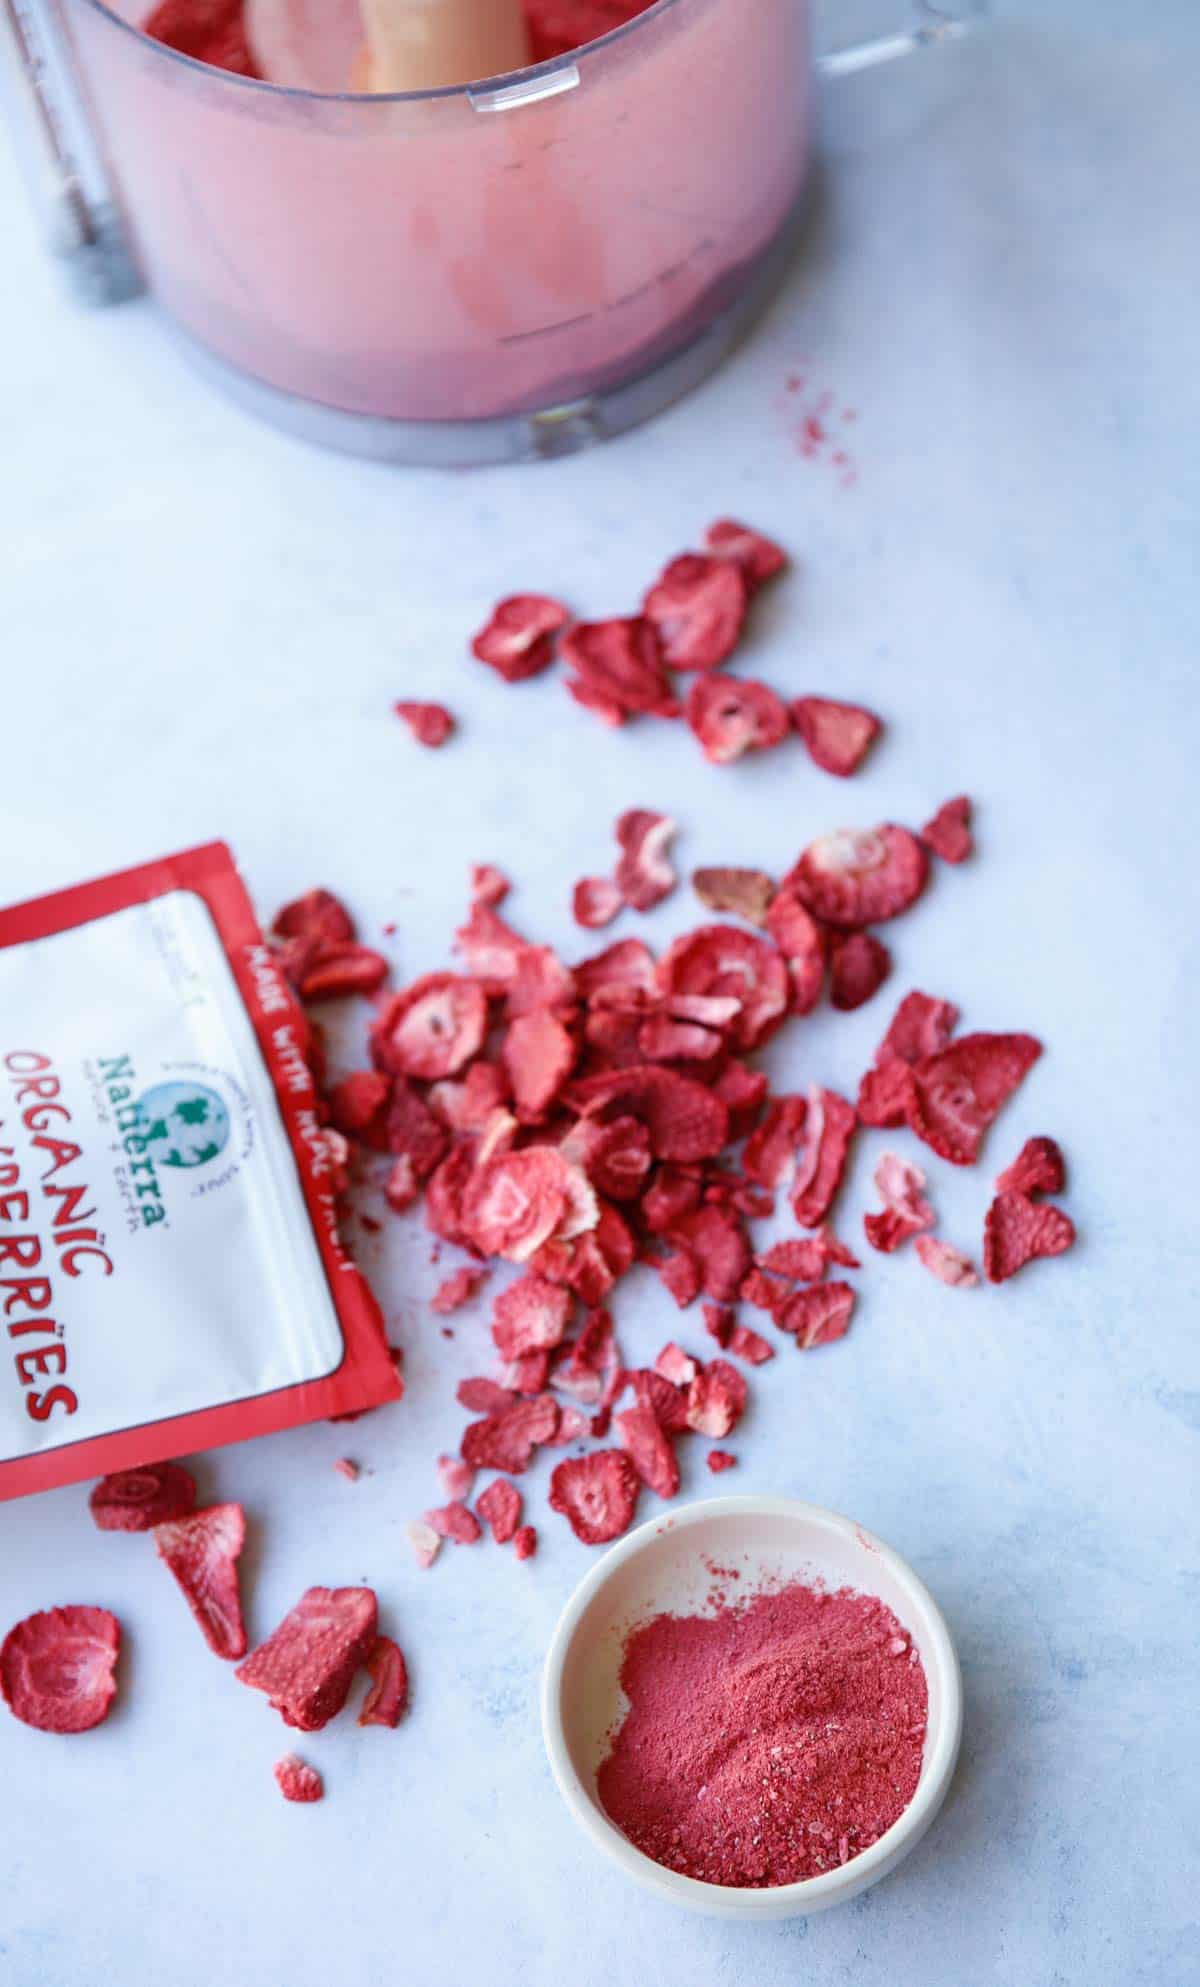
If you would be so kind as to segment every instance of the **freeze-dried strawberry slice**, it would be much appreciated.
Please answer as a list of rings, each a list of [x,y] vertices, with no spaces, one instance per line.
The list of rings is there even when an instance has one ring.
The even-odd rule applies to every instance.
[[[676,831],[676,824],[670,817],[647,809],[633,809],[623,812],[614,826],[620,853],[615,874],[615,881],[626,903],[635,910],[646,913],[666,898],[677,886],[678,878],[669,858],[669,848]]]
[[[835,937],[830,949],[831,1004],[838,1011],[853,1011],[871,999],[890,974],[892,961],[888,948],[870,932],[858,931]]]
[[[342,1709],[357,1671],[366,1663],[377,1636],[377,1602],[373,1590],[363,1587],[329,1588],[317,1586],[309,1588],[268,1639],[235,1672],[240,1681],[264,1692],[289,1726],[308,1731],[321,1730]]]
[[[908,1101],[909,1123],[918,1136],[942,1157],[958,1165],[974,1164],[988,1128],[1041,1053],[1041,1043],[1028,1034],[976,1034],[961,1037],[914,1067]]]
[[[856,1106],[857,1116],[862,1124],[875,1128],[895,1128],[908,1122],[910,1097],[912,1089],[912,1070],[908,1064],[898,1059],[866,1071],[861,1080]]]
[[[742,1009],[729,1030],[737,1047],[749,1051],[762,1045],[778,1028],[788,1013],[790,990],[787,968],[777,949],[761,936],[725,924],[704,926],[674,941],[659,963],[659,982],[665,996],[687,995],[736,998]]]
[[[856,1121],[855,1107],[837,1093],[815,1087],[809,1092],[803,1149],[797,1168],[792,1197],[793,1212],[800,1227],[817,1227],[829,1212],[840,1186]]]
[[[622,1117],[604,1125],[590,1119],[580,1119],[562,1143],[563,1153],[571,1162],[580,1166],[597,1191],[616,1201],[632,1200],[641,1193],[652,1165],[649,1135],[645,1126],[634,1117]]]
[[[454,934],[453,950],[461,956],[471,976],[490,994],[504,994],[514,980],[529,946],[487,903],[477,900],[472,903],[468,919]]]
[[[764,535],[733,519],[721,519],[713,523],[706,532],[706,546],[715,557],[730,559],[739,567],[748,590],[752,594],[768,581],[783,571],[788,563],[787,555],[781,547]]]
[[[570,1447],[587,1438],[592,1431],[592,1418],[583,1412],[581,1408],[570,1406],[560,1409],[559,1427],[552,1446],[559,1447]]]
[[[462,1501],[454,1501],[445,1506],[429,1510],[423,1514],[424,1521],[439,1537],[460,1544],[472,1544],[478,1542],[482,1535],[480,1526],[475,1516]]]
[[[537,595],[510,596],[498,603],[488,623],[474,638],[471,645],[476,658],[492,667],[510,684],[525,680],[545,670],[554,659],[555,637],[566,625],[570,617],[567,608],[554,599]]]
[[[698,1371],[697,1362],[674,1341],[669,1341],[660,1351],[656,1358],[653,1370],[674,1386],[683,1387],[690,1386]]]
[[[404,1656],[394,1640],[385,1636],[377,1636],[367,1656],[365,1666],[371,1678],[371,1683],[357,1721],[360,1727],[381,1726],[394,1729],[408,1707],[408,1678]]]
[[[487,1269],[463,1266],[441,1282],[430,1301],[430,1309],[437,1315],[452,1315],[469,1303],[474,1297],[482,1283],[486,1281],[490,1273]]]
[[[959,1018],[959,1010],[953,1004],[914,990],[902,1000],[875,1055],[876,1066],[882,1067],[895,1058],[913,1064],[945,1048],[950,1041]]]
[[[768,1080],[764,1072],[750,1069],[744,1062],[734,1059],[727,1063],[713,1086],[714,1092],[726,1104],[729,1114],[729,1138],[737,1141],[752,1131],[768,1094]]]
[[[594,1196],[584,1174],[553,1147],[538,1144],[517,1152],[504,1152],[476,1169],[463,1200],[463,1225],[482,1252],[520,1263],[528,1261],[552,1236],[559,1235],[565,1240],[596,1224],[598,1213]]]
[[[700,1294],[702,1284],[701,1269],[697,1260],[686,1248],[677,1248],[655,1260],[653,1265],[664,1286],[681,1309],[689,1307]]]
[[[387,1149],[397,1157],[406,1157],[411,1161],[415,1177],[421,1182],[432,1173],[445,1155],[449,1142],[445,1128],[404,1078],[396,1078],[393,1084],[384,1129]]]
[[[883,1214],[869,1213],[864,1218],[864,1228],[870,1245],[883,1253],[891,1253],[913,1236],[934,1226],[934,1211],[925,1195],[926,1176],[919,1167],[893,1153],[885,1153],[875,1170],[874,1183],[884,1205]]]
[[[748,599],[747,585],[737,561],[688,553],[671,561],[643,601],[644,614],[657,630],[668,666],[681,671],[709,671],[727,659],[737,645],[745,619]]]
[[[394,706],[394,712],[408,727],[417,743],[427,748],[438,749],[451,737],[456,727],[456,721],[453,715],[445,706],[435,703],[407,701],[397,701]]]
[[[600,929],[611,923],[624,907],[625,899],[617,883],[612,878],[583,878],[575,884],[572,895],[572,914],[576,923],[586,929]]]
[[[792,720],[812,760],[823,770],[840,777],[849,777],[857,771],[883,727],[880,719],[866,708],[810,695],[791,704]]]
[[[641,1200],[641,1214],[644,1227],[652,1234],[665,1234],[684,1216],[699,1206],[702,1198],[701,1181],[694,1171],[663,1164],[656,1169],[653,1182]]]
[[[790,1290],[782,1280],[765,1273],[760,1267],[756,1266],[743,1281],[739,1294],[742,1301],[768,1313],[778,1322],[790,1296]]]
[[[108,1475],[95,1485],[88,1501],[94,1524],[103,1531],[139,1532],[151,1529],[162,1522],[184,1516],[194,1508],[197,1488],[191,1475],[180,1463],[166,1462],[125,1470]]]
[[[333,1125],[345,1135],[379,1150],[386,1149],[385,1119],[392,1088],[392,1078],[374,1069],[351,1072],[328,1092]]]
[[[685,1163],[716,1156],[723,1149],[728,1135],[728,1112],[721,1100],[700,1084],[673,1071],[653,1066],[607,1072],[575,1082],[568,1093],[568,1103],[591,1116],[633,1115],[646,1125],[655,1157]]]
[[[448,973],[435,973],[421,977],[409,987],[391,995],[383,1007],[371,1035],[372,1052],[380,1065],[389,1071],[430,1081],[454,1075],[482,1046],[487,1024],[487,1000],[482,988],[473,981]]]
[[[560,1462],[551,1475],[549,1501],[551,1508],[566,1516],[576,1536],[585,1544],[603,1544],[625,1533],[635,1514],[640,1481],[630,1456],[623,1449],[610,1449]]]
[[[761,1267],[770,1273],[781,1276],[792,1282],[814,1282],[823,1277],[831,1263],[852,1268],[860,1267],[858,1259],[827,1230],[823,1230],[811,1238],[783,1240],[773,1245],[761,1260]]]
[[[1028,1139],[1016,1159],[996,1180],[996,1192],[1018,1192],[1032,1198],[1040,1194],[1061,1192],[1065,1184],[1065,1165],[1061,1150],[1056,1141],[1046,1135]]]
[[[922,1234],[917,1236],[914,1246],[920,1261],[938,1280],[950,1287],[972,1288],[978,1285],[979,1277],[969,1258],[955,1247],[931,1235]]]
[[[816,1284],[793,1293],[776,1321],[780,1328],[795,1337],[799,1349],[805,1351],[841,1338],[847,1334],[857,1295],[849,1284],[834,1281]]]
[[[573,1343],[562,1346],[555,1355],[553,1385],[571,1393],[587,1405],[610,1404],[620,1389],[620,1359],[613,1334],[611,1314],[603,1308],[597,1308],[590,1313],[580,1334]]]
[[[520,1015],[509,1024],[502,1047],[502,1059],[511,1084],[517,1115],[524,1122],[537,1122],[546,1114],[574,1066],[577,1050],[571,1032],[549,1007]]]
[[[467,1134],[479,1134],[497,1109],[509,1102],[509,1091],[503,1072],[489,1062],[477,1061],[469,1067],[461,1080],[446,1079],[433,1085],[428,1094],[429,1104],[441,1121],[454,1131]]]
[[[604,990],[623,989],[653,993],[657,988],[657,971],[653,955],[641,939],[627,939],[616,942],[597,955],[579,964],[573,969],[577,990],[582,999],[592,1003]]]
[[[122,1633],[117,1619],[105,1609],[82,1605],[71,1605],[32,1614],[10,1629],[0,1647],[0,1694],[17,1719],[41,1731],[68,1734],[90,1730],[105,1720],[116,1692],[115,1671]]]
[[[613,725],[620,725],[628,715],[647,714],[673,718],[680,712],[665,671],[660,641],[653,625],[642,616],[576,624],[562,640],[562,659],[575,673],[567,686],[572,697]]]
[[[985,1274],[991,1283],[1004,1282],[1032,1260],[1060,1255],[1072,1246],[1076,1238],[1075,1224],[1060,1208],[1048,1203],[1035,1203],[1023,1194],[1007,1190],[996,1196],[989,1209],[985,1221],[983,1255]]]
[[[474,1470],[457,1455],[442,1454],[437,1457],[436,1466],[438,1478],[444,1495],[449,1502],[463,1502],[469,1496],[474,1480]]]
[[[804,1098],[787,1096],[773,1100],[761,1125],[746,1141],[742,1162],[745,1175],[771,1190],[777,1190],[793,1176],[797,1156],[803,1140],[808,1108]]]
[[[317,889],[281,908],[271,929],[276,936],[286,939],[298,938],[313,941],[324,947],[353,942],[356,937],[356,929],[349,912],[336,896],[324,889]]]
[[[559,1412],[557,1404],[549,1394],[529,1399],[517,1399],[487,1414],[485,1418],[469,1425],[462,1436],[461,1451],[464,1459],[474,1467],[495,1469],[511,1475],[524,1473],[536,1447],[551,1442],[557,1431]]]
[[[455,1397],[459,1404],[472,1413],[488,1415],[510,1406],[514,1398],[513,1392],[491,1379],[483,1376],[470,1376],[459,1382],[456,1388]]]
[[[714,672],[698,676],[689,693],[684,712],[687,723],[699,741],[706,759],[717,766],[731,763],[750,751],[771,749],[787,738],[789,726],[786,706],[776,692],[767,685],[751,679],[737,679]]]
[[[388,962],[379,952],[365,946],[347,943],[325,949],[298,974],[297,989],[303,1001],[314,1002],[358,994],[369,995],[382,985],[390,970]]]
[[[518,960],[516,969],[505,991],[505,1012],[508,1017],[515,1018],[546,1008],[565,1009],[575,1000],[574,976],[550,947],[525,946]]]
[[[695,893],[708,910],[720,916],[735,915],[756,926],[763,927],[775,892],[774,880],[763,871],[746,868],[717,866],[696,869],[691,882]]]
[[[245,1541],[245,1518],[241,1505],[225,1502],[155,1526],[154,1536],[157,1551],[178,1583],[210,1648],[219,1656],[232,1660],[244,1655],[247,1646],[239,1588],[237,1562]]]
[[[818,839],[806,849],[783,884],[794,891],[814,916],[837,927],[857,928],[888,920],[907,910],[920,896],[927,880],[928,864],[923,846],[907,829],[886,823],[876,829],[863,831],[842,830]]]
[[[550,1356],[548,1352],[542,1351],[522,1355],[505,1363],[500,1370],[500,1378],[505,1387],[523,1395],[536,1395],[544,1392],[549,1380],[550,1368]]]
[[[512,1540],[520,1524],[522,1508],[522,1497],[517,1487],[504,1477],[497,1477],[476,1499],[476,1510],[479,1516],[490,1527],[494,1541],[498,1544],[504,1544]]]
[[[689,1426],[687,1418],[688,1390],[671,1382],[651,1368],[636,1369],[630,1377],[638,1404],[650,1408],[662,1428],[669,1434],[688,1432]]]
[[[616,1414],[613,1424],[621,1447],[627,1451],[642,1482],[663,1499],[673,1498],[678,1492],[680,1484],[679,1464],[671,1441],[648,1406],[639,1405]]]
[[[518,1561],[524,1561],[534,1556],[537,1548],[537,1531],[532,1525],[525,1525],[518,1528],[513,1538],[514,1554]]]
[[[735,1298],[741,1283],[751,1264],[752,1252],[739,1217],[731,1211],[714,1205],[706,1205],[681,1218],[670,1232],[671,1243],[685,1248],[699,1263],[702,1290],[716,1302],[730,1302]]]
[[[722,1439],[730,1434],[744,1412],[747,1400],[747,1385],[741,1374],[725,1360],[719,1359],[712,1362],[697,1374],[688,1391],[687,1419],[689,1427],[701,1434],[716,1439]]]
[[[740,1324],[734,1326],[727,1343],[727,1348],[733,1355],[756,1367],[771,1361],[775,1355],[774,1349],[769,1342],[751,1328]]]
[[[943,804],[920,832],[920,840],[940,859],[950,864],[961,864],[972,854],[974,846],[971,830],[972,804],[967,796],[958,796]]]
[[[735,1456],[729,1452],[719,1449],[711,1449],[706,1456],[706,1463],[709,1470],[714,1474],[720,1474],[736,1466],[737,1460]]]
[[[791,1005],[795,1014],[806,1015],[817,1005],[823,988],[826,968],[827,940],[824,930],[801,902],[794,890],[784,887],[777,892],[769,908],[766,921],[769,934],[788,962],[792,991]]]
[[[324,1782],[318,1770],[294,1754],[288,1754],[275,1763],[273,1774],[283,1798],[290,1803],[307,1804],[318,1802],[324,1797]]]
[[[503,1357],[512,1361],[530,1353],[552,1349],[563,1341],[573,1306],[569,1291],[536,1275],[528,1274],[512,1284],[496,1298],[492,1318],[492,1336]]]
[[[405,1528],[411,1549],[418,1565],[423,1570],[428,1570],[437,1558],[442,1542],[437,1532],[422,1520],[409,1521]]]
[[[712,1336],[723,1350],[728,1348],[734,1331],[736,1315],[732,1305],[711,1303],[702,1304],[702,1315],[706,1331]]]
[[[532,1260],[531,1266],[550,1280],[564,1284],[590,1306],[602,1303],[617,1281],[632,1266],[636,1252],[633,1236],[617,1210],[608,1202],[599,1202],[599,1217],[595,1229],[566,1242],[554,1240],[544,1245]]]

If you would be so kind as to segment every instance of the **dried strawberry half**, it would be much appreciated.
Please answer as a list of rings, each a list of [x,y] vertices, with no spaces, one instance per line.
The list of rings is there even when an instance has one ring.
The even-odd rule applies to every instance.
[[[927,882],[928,864],[923,846],[908,830],[890,823],[868,831],[841,830],[818,839],[806,849],[784,881],[784,887],[793,889],[813,915],[828,924],[846,928],[858,928],[891,919],[909,908],[920,896]]]
[[[871,933],[857,931],[834,937],[830,955],[831,1003],[837,1011],[853,1011],[871,999],[890,974],[892,959],[888,948]]]
[[[656,1158],[683,1163],[714,1157],[723,1149],[728,1137],[728,1110],[718,1097],[702,1085],[669,1069],[647,1067],[600,1073],[572,1084],[567,1101],[589,1115],[630,1115],[645,1123]]]
[[[241,1505],[226,1502],[157,1525],[154,1532],[156,1549],[181,1589],[210,1648],[221,1658],[235,1659],[245,1654],[246,1638],[239,1587],[237,1562],[245,1541],[245,1518]]]
[[[117,1619],[107,1610],[82,1604],[33,1613],[10,1629],[0,1647],[0,1694],[17,1719],[39,1730],[69,1735],[91,1729],[105,1720],[116,1692],[115,1672],[122,1634]]]
[[[779,1027],[788,1013],[790,990],[787,968],[777,949],[762,937],[725,924],[707,925],[674,941],[659,963],[659,981],[665,996],[687,995],[736,998],[742,1009],[729,1030],[736,1046],[747,1051],[761,1046]]]
[[[671,561],[643,600],[643,613],[657,630],[668,666],[681,671],[711,671],[731,655],[740,638],[748,602],[747,585],[737,561],[687,553]]]
[[[570,620],[569,610],[555,599],[538,595],[517,595],[500,600],[487,624],[472,640],[472,651],[476,658],[493,668],[510,684],[525,680],[545,670],[554,660],[555,638]]]
[[[566,1516],[577,1538],[586,1544],[603,1544],[625,1533],[635,1514],[640,1480],[630,1456],[622,1449],[605,1449],[581,1458],[566,1459],[557,1465],[550,1478],[549,1507]]]
[[[795,1292],[775,1320],[779,1327],[795,1337],[798,1347],[802,1352],[839,1339],[847,1334],[857,1295],[851,1285],[834,1281],[816,1284]]]
[[[561,1344],[574,1306],[568,1290],[530,1273],[512,1284],[497,1297],[492,1314],[492,1336],[503,1357],[511,1361],[530,1353],[552,1349]]]
[[[823,770],[840,777],[848,777],[856,772],[882,730],[882,721],[867,708],[810,695],[791,704],[792,720],[812,760]]]
[[[616,821],[615,832],[620,851],[615,880],[625,902],[634,909],[645,913],[661,902],[676,888],[678,879],[669,859],[668,851],[677,828],[671,817],[646,809],[626,810]]]
[[[502,1047],[502,1060],[510,1082],[517,1115],[524,1122],[536,1122],[545,1116],[574,1067],[578,1047],[571,1032],[550,1008],[541,1008],[517,1016],[509,1025]]]
[[[974,846],[971,830],[972,804],[967,796],[957,796],[942,805],[920,832],[920,839],[940,859],[953,865],[963,862],[972,854]]]
[[[429,1081],[453,1075],[476,1055],[483,1044],[487,1023],[487,999],[478,983],[447,972],[425,975],[410,986],[389,996],[372,1031],[371,1042],[374,1057],[385,1070]]]
[[[808,1014],[817,1005],[824,985],[828,941],[826,933],[792,889],[782,887],[772,900],[766,919],[768,932],[787,961],[792,985],[792,1011],[800,1015]]]
[[[284,1799],[290,1803],[311,1804],[324,1798],[324,1781],[318,1770],[294,1754],[288,1754],[277,1761],[273,1769],[273,1775]]]
[[[816,1227],[823,1221],[833,1203],[841,1183],[856,1122],[855,1108],[837,1093],[814,1087],[809,1094],[804,1136],[804,1146],[797,1168],[792,1197],[793,1211],[800,1227]]]
[[[776,692],[761,682],[711,672],[697,678],[686,700],[685,719],[700,743],[706,760],[720,766],[734,761],[748,752],[773,748],[787,738],[789,727],[787,708]]]
[[[494,1541],[503,1545],[513,1539],[520,1525],[522,1509],[522,1497],[517,1487],[504,1477],[497,1477],[476,1500],[476,1510],[479,1516],[490,1527]]]
[[[398,701],[393,706],[395,714],[406,724],[417,742],[426,748],[439,749],[452,735],[456,727],[455,717],[445,706],[435,703],[408,701]]]
[[[492,1468],[511,1475],[524,1473],[536,1447],[552,1442],[558,1429],[559,1407],[551,1396],[543,1394],[532,1399],[516,1399],[488,1413],[485,1418],[469,1425],[462,1436],[461,1454],[474,1468]]]
[[[235,1673],[240,1681],[264,1692],[289,1726],[308,1731],[321,1730],[343,1707],[357,1671],[367,1663],[377,1637],[377,1602],[373,1590],[363,1587],[330,1588],[316,1586],[309,1588],[268,1639],[253,1652]]]
[[[1000,1175],[996,1182],[997,1192],[1014,1191],[1032,1198],[1040,1194],[1061,1192],[1065,1184],[1065,1164],[1061,1150],[1056,1141],[1048,1136],[1037,1136],[1027,1140],[1014,1163]]]
[[[406,1709],[408,1702],[408,1678],[404,1656],[394,1639],[377,1635],[366,1658],[365,1666],[372,1680],[357,1721],[360,1727],[377,1725],[395,1729]]]
[[[94,1523],[103,1531],[139,1532],[151,1529],[162,1522],[184,1516],[194,1508],[196,1496],[195,1480],[183,1466],[173,1461],[116,1472],[105,1477],[91,1491],[89,1506]]]
[[[680,1482],[679,1464],[672,1443],[650,1407],[640,1404],[615,1415],[613,1424],[621,1447],[627,1451],[642,1482],[661,1498],[670,1499],[678,1493]]]
[[[914,1247],[923,1266],[940,1281],[949,1287],[972,1288],[978,1285],[979,1277],[970,1259],[962,1252],[943,1240],[928,1234],[917,1235]]]
[[[692,877],[693,891],[707,909],[718,916],[735,915],[756,926],[763,927],[775,892],[774,880],[762,870],[727,866],[697,868]]]
[[[573,698],[614,726],[622,724],[627,716],[644,714],[675,718],[680,711],[666,674],[660,641],[653,625],[642,616],[576,624],[562,640],[562,657],[574,673],[567,686]]]
[[[999,1194],[991,1204],[985,1220],[983,1257],[985,1272],[990,1283],[1004,1282],[1032,1260],[1060,1255],[1069,1249],[1077,1238],[1074,1223],[1060,1208],[1047,1203],[1035,1203],[1024,1194],[1008,1191]]]
[[[572,894],[572,913],[575,923],[586,929],[601,929],[611,923],[624,907],[626,901],[621,889],[613,879],[588,877],[576,882]]]
[[[706,545],[714,556],[731,560],[739,567],[748,590],[752,594],[768,581],[782,572],[788,564],[787,555],[779,545],[766,536],[735,520],[721,519],[714,522],[706,531]]]
[[[975,1163],[986,1131],[1042,1052],[1041,1043],[1028,1034],[978,1034],[962,1037],[914,1066],[908,1100],[909,1123],[918,1136],[942,1157],[960,1166]]]
[[[744,1377],[727,1361],[718,1358],[699,1371],[689,1387],[687,1409],[688,1427],[709,1438],[722,1439],[729,1435],[744,1413],[747,1401],[747,1387]]]

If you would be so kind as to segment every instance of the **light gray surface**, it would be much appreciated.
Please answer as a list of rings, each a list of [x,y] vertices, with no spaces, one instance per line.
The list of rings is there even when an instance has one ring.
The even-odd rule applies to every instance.
[[[18,1987],[146,1980],[332,1982],[685,1983],[1182,1987],[1200,1978],[1196,1901],[1196,1110],[1196,11],[1077,3],[1047,22],[1032,4],[934,81],[911,64],[828,95],[829,200],[820,239],[763,333],[720,381],[647,433],[553,469],[453,480],[392,474],[317,455],[249,425],[193,382],[146,306],[92,318],[63,306],[28,234],[7,158],[0,161],[8,297],[2,335],[4,896],[14,898],[224,833],[264,908],[318,879],[346,889],[370,934],[393,918],[401,972],[441,964],[472,858],[496,859],[515,877],[514,920],[573,951],[568,884],[605,864],[610,819],[632,802],[676,811],[684,863],[741,859],[779,868],[820,828],[923,813],[959,788],[978,796],[982,852],[894,931],[898,982],[954,996],[972,1025],[1032,1027],[1050,1047],[974,1174],[933,1178],[948,1235],[973,1241],[992,1172],[1034,1130],[1062,1137],[1083,1247],[998,1293],[942,1293],[912,1260],[871,1261],[852,1337],[809,1362],[777,1361],[738,1440],[740,1488],[789,1491],[852,1513],[892,1541],[930,1582],[960,1640],[968,1697],[965,1757],[945,1816],[900,1875],[838,1914],[759,1932],[682,1919],[629,1891],[568,1826],[543,1763],[534,1712],[540,1651],[586,1555],[551,1518],[531,1567],[493,1549],[451,1552],[425,1577],[407,1561],[402,1522],[434,1499],[433,1454],[455,1440],[454,1377],[480,1364],[481,1322],[447,1345],[421,1311],[433,1275],[419,1234],[389,1288],[411,1380],[404,1406],[349,1429],[322,1427],[204,1459],[202,1489],[247,1503],[249,1624],[261,1635],[308,1582],[372,1579],[413,1664],[414,1715],[397,1735],[338,1726],[303,1747],[329,1776],[321,1809],[285,1809],[269,1774],[289,1735],[210,1657],[147,1544],[94,1534],[77,1489],[0,1509],[0,1615],[74,1599],[112,1604],[130,1638],[120,1708],[98,1734],[65,1742],[0,1724],[8,1825],[0,1886],[0,1955]],[[866,775],[842,789],[792,755],[722,773],[703,767],[686,730],[648,725],[608,735],[548,680],[513,693],[464,660],[464,635],[513,584],[561,589],[582,611],[620,610],[714,512],[743,512],[795,547],[802,570],[764,613],[746,665],[793,691],[841,689],[880,707],[892,730]],[[780,404],[795,364],[857,411],[855,488],[796,451]],[[861,1015],[796,1028],[775,1057],[785,1079],[853,1082],[891,1009],[886,994]],[[440,756],[419,753],[387,713],[396,694],[444,696],[463,717],[462,739]],[[644,1286],[620,1300],[626,1351],[649,1353],[680,1321]],[[840,1226],[855,1231],[880,1135],[864,1143]],[[652,920],[659,940],[695,917],[683,893]],[[352,1487],[330,1468],[346,1452],[375,1471]],[[544,1467],[531,1479],[532,1516],[544,1517]]]

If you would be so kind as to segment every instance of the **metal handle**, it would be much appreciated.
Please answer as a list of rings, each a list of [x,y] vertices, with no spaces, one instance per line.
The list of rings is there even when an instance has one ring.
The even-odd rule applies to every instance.
[[[841,77],[921,50],[959,39],[973,31],[987,13],[987,0],[960,0],[956,5],[933,5],[930,0],[917,0],[907,26],[817,56],[816,66],[820,74],[831,77]]]

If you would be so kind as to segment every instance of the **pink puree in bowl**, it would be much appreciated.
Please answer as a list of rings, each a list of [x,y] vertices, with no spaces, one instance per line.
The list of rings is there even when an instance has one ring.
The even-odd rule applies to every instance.
[[[699,333],[735,299],[743,279],[785,225],[803,181],[809,139],[807,16],[800,0],[661,0],[630,27],[578,54],[579,86],[506,110],[479,112],[461,90],[419,98],[343,98],[287,92],[186,60],[128,27],[146,11],[136,0],[117,0],[119,14],[92,0],[62,0],[147,279],[156,296],[193,336],[231,365],[288,392],[337,408],[406,420],[470,420],[542,408],[623,382]]]

